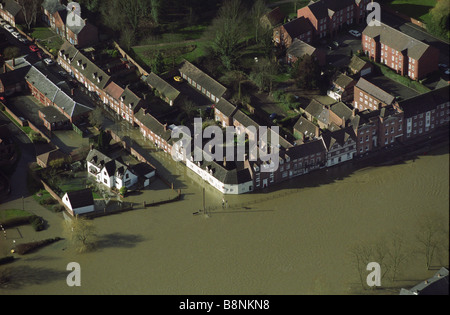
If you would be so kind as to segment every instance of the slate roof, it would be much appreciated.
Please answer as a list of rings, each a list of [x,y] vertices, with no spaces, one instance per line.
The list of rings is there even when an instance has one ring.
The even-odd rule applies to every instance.
[[[237,161],[235,162],[227,161],[224,166],[224,162],[220,161],[208,161],[204,160],[204,161],[200,163],[200,167],[204,170],[208,170],[212,171],[212,176],[224,184],[235,185],[252,181],[250,170],[246,167],[244,161]]]
[[[233,115],[233,119],[241,124],[245,127],[248,128],[249,126],[253,126],[258,129],[259,125],[247,115],[240,110],[237,110],[235,114]]]
[[[173,101],[180,95],[180,93],[177,89],[167,82],[154,73],[152,72],[147,76],[143,76],[143,81],[147,83],[150,87],[154,88],[161,94],[169,99]]]
[[[95,149],[92,149],[88,154],[85,160],[91,163],[100,168],[103,168],[106,163],[112,160],[111,158],[99,151]]]
[[[354,55],[351,59],[351,60],[348,67],[353,71],[357,73],[364,69],[365,66],[370,64],[364,60],[360,58],[356,55]]]
[[[345,89],[347,86],[354,82],[354,79],[342,73],[339,73],[334,79],[333,81],[336,85]]]
[[[58,110],[55,107],[51,106],[46,106],[48,107],[41,108],[39,111],[43,114],[45,115],[45,120],[50,123],[55,123],[68,120],[69,119],[65,116]]]
[[[110,81],[111,77],[93,62],[88,58],[82,54],[79,50],[69,43],[70,42],[65,41],[60,50],[58,58],[62,58],[64,60],[70,60],[70,65],[80,72],[80,73],[100,89],[104,89]]]
[[[307,119],[303,117],[300,117],[293,127],[295,131],[297,131],[301,133],[306,137],[314,137],[316,134],[316,130],[318,127],[312,123],[312,122]]]
[[[312,56],[316,50],[316,48],[305,42],[296,38],[297,39],[294,39],[292,43],[287,50],[287,54],[294,56],[299,58],[305,55],[309,55]]]
[[[270,24],[270,27],[273,27],[283,22],[284,18],[284,15],[279,7],[276,7],[267,13],[261,18],[263,18],[265,17]]]
[[[10,0],[4,0],[4,10],[8,12],[13,16],[15,17],[22,9],[22,6],[18,3],[16,1]]]
[[[137,113],[136,112],[135,118],[150,130],[157,135],[166,141],[166,142],[170,140],[172,131],[168,128],[164,131],[164,126],[154,117],[151,115],[147,113],[145,113],[145,110],[141,108]]]
[[[295,146],[289,149],[286,153],[291,159],[295,159],[302,158],[320,153],[324,153],[326,152],[326,148],[323,140],[322,139],[318,139],[316,140],[310,141],[300,145]]]
[[[112,159],[103,153],[93,148],[87,155],[86,160],[87,161],[101,169],[105,168],[109,177],[113,176],[120,177],[124,175],[128,168],[128,166],[122,163],[116,159]]]
[[[320,19],[326,17],[332,17],[332,16],[335,12],[340,10],[355,3],[355,0],[338,0],[340,1],[332,0],[321,0],[314,3],[309,3],[308,7],[313,14],[317,19]]]
[[[92,108],[82,104],[78,103],[62,90],[61,86],[56,83],[51,81],[49,76],[44,74],[34,66],[30,66],[28,71],[25,75],[25,80],[31,83],[37,90],[43,94],[60,108],[71,117],[75,117],[79,115],[87,112],[92,111]]]
[[[434,276],[418,284],[410,289],[401,289],[400,295],[449,295],[449,273],[447,268],[442,267]]]
[[[65,158],[67,157],[67,155],[58,149],[54,149],[56,150],[49,151],[44,153],[37,156],[36,159],[40,161],[45,165],[48,165],[48,163],[54,160]]]
[[[300,35],[312,30],[313,29],[312,25],[308,19],[304,17],[300,17],[293,20],[283,25],[284,28],[291,38],[295,38],[300,36]]]
[[[135,112],[140,104],[142,100],[132,91],[127,87],[126,87],[123,92],[119,99],[127,106],[133,110],[133,112]]]
[[[222,97],[227,90],[227,88],[195,66],[191,63],[186,60],[184,60],[181,64],[179,69],[180,73],[184,73],[202,87],[203,87],[213,95],[218,98]]]
[[[403,110],[405,119],[406,118],[412,117],[418,114],[426,112],[437,108],[437,106],[449,101],[450,85],[419,95],[418,96],[401,101],[398,103],[399,107]]]
[[[404,33],[389,26],[385,24],[381,23],[381,26],[368,26],[364,29],[363,34],[372,38],[379,37],[379,41],[384,44],[400,52],[407,51],[407,56],[408,56],[416,60],[420,59],[421,57],[430,46],[427,44],[407,35]]]
[[[334,131],[325,133],[322,136],[324,142],[327,149],[328,150],[332,149],[331,148],[336,142],[342,147],[348,139],[353,139],[351,140],[356,141],[356,136],[353,128],[351,127],[348,127]]]
[[[90,188],[86,188],[86,189],[76,191],[68,192],[66,192],[73,210],[74,209],[75,209],[94,205],[94,201],[92,192]]]
[[[312,116],[316,118],[320,121],[326,124],[328,124],[330,119],[329,110],[324,105],[317,101],[317,100],[313,99],[305,109],[305,112],[309,113]]]
[[[215,107],[215,109],[216,109],[225,115],[225,116],[230,117],[236,112],[237,108],[237,107],[222,97],[219,101]]]
[[[370,82],[364,78],[361,77],[357,83],[356,86],[357,87],[384,103],[388,105],[392,104],[395,99],[395,97],[391,95],[377,86]]]

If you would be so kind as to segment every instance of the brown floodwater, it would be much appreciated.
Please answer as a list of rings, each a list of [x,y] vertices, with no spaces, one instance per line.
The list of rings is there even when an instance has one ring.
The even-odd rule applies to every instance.
[[[357,294],[360,287],[358,273],[349,252],[351,246],[359,244],[373,244],[389,237],[392,230],[400,231],[408,243],[409,259],[400,270],[398,286],[412,286],[436,272],[426,270],[424,260],[418,253],[415,238],[418,222],[424,213],[437,212],[449,223],[449,153],[446,147],[399,164],[355,169],[350,165],[336,169],[322,170],[283,184],[281,189],[248,195],[226,197],[228,208],[222,209],[222,196],[183,167],[160,155],[160,162],[174,174],[175,185],[182,188],[184,199],[179,202],[100,218],[93,220],[98,236],[98,247],[96,251],[77,255],[64,240],[26,256],[7,266],[12,274],[19,273],[17,283],[6,289],[0,289],[1,294],[234,294]],[[49,214],[49,229],[38,236],[27,227],[20,227],[23,239],[62,236],[62,216]],[[81,287],[68,287],[66,282],[68,262],[78,262],[81,267]],[[448,265],[448,246],[434,257],[434,266]],[[202,208],[203,186],[209,216],[192,214]],[[398,293],[398,287],[384,293]]]

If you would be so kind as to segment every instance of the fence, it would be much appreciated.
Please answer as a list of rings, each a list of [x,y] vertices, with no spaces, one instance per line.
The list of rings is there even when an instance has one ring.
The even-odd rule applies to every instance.
[[[26,127],[27,126],[31,128],[32,130],[36,132],[49,143],[51,142],[50,137],[49,137],[41,130],[28,120],[23,120],[19,117],[10,109],[5,104],[0,102],[1,106],[2,104],[5,110],[14,120],[14,121],[22,127]]]
[[[140,72],[141,76],[143,75],[146,76],[148,75],[148,72],[142,67],[132,58],[120,47],[118,43],[114,41],[113,43],[115,47],[119,52],[122,56],[135,65],[139,72]]]
[[[427,29],[427,28],[426,24],[421,21],[418,20],[399,12],[385,5],[382,5],[383,10],[384,10],[401,18],[416,25],[425,29]]]

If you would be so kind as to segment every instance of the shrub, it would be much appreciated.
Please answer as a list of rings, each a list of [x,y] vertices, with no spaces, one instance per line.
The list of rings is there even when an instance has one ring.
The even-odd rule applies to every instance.
[[[11,262],[14,261],[14,256],[5,256],[7,257],[0,258],[0,265],[6,264]]]
[[[56,212],[60,212],[64,210],[64,206],[63,206],[59,204],[55,205],[52,207],[52,209],[55,213]]]
[[[18,244],[16,247],[16,251],[19,255],[23,255],[31,252],[47,245],[49,245],[62,239],[58,237],[55,238],[47,239],[45,240],[27,243],[22,244]]]
[[[29,220],[29,222],[35,231],[40,231],[44,230],[45,226],[44,222],[42,218],[37,216],[32,216]]]

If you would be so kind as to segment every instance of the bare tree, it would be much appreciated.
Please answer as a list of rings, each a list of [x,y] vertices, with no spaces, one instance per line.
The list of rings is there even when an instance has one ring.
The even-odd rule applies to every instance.
[[[448,235],[448,230],[446,234],[446,225],[444,225],[445,219],[442,215],[436,212],[430,212],[421,217],[418,224],[418,228],[416,238],[420,246],[419,251],[424,256],[427,269],[431,268],[436,252],[440,246],[445,240]]]
[[[389,249],[387,253],[388,255],[391,272],[391,280],[396,281],[401,265],[407,261],[408,257],[408,252],[406,248],[406,243],[402,234],[397,231],[393,231],[390,237]]]
[[[252,7],[251,11],[251,15],[250,15],[252,19],[253,25],[255,32],[255,38],[256,42],[258,42],[258,38],[259,30],[262,28],[261,23],[261,19],[266,12],[267,10],[264,0],[256,0]]]
[[[43,0],[19,0],[18,3],[22,6],[22,10],[25,22],[27,26],[27,29],[30,30],[32,25],[36,23],[36,19],[41,7]]]
[[[373,248],[367,245],[357,244],[350,248],[350,256],[353,263],[358,273],[361,285],[364,290],[367,288],[365,278],[364,276],[366,272],[366,267],[369,262],[371,262],[371,258],[373,255]]]

